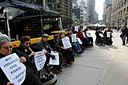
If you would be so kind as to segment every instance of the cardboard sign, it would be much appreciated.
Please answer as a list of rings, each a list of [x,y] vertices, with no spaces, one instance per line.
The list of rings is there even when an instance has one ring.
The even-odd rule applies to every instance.
[[[75,27],[75,31],[77,31],[78,33],[79,26],[73,26]]]
[[[81,38],[77,38],[77,42],[78,40],[79,44],[83,44],[81,40],[79,39]]]
[[[111,32],[107,32],[107,37],[110,37],[111,36]]]
[[[64,37],[66,38],[62,38],[62,42],[65,49],[66,48],[67,49],[72,47],[71,43],[70,42],[69,37]]]
[[[71,42],[77,42],[76,38],[76,34],[72,34],[71,40],[73,41]]]
[[[10,82],[15,84],[16,85],[20,85],[24,82],[26,75],[26,68],[24,64],[20,62],[20,60],[16,53],[14,53],[12,54],[7,56],[0,59],[0,66],[3,71],[7,77]]]
[[[58,52],[54,53],[55,52],[51,51],[51,54],[55,56],[56,58],[56,60],[53,60],[50,56],[50,59],[49,64],[52,65],[59,65],[59,53]]]
[[[46,57],[44,51],[38,51],[40,52],[36,52],[36,54],[34,56],[35,64],[38,71],[42,69],[44,66],[46,61]]]

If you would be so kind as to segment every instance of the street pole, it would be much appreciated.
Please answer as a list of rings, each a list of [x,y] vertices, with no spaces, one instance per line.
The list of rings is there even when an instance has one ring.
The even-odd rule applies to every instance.
[[[60,30],[62,31],[63,30],[62,25],[62,21],[60,16],[59,20],[60,18]]]
[[[8,36],[11,40],[10,30],[9,23],[9,19],[7,11],[5,14],[6,14],[6,19],[8,32]]]
[[[40,18],[41,24],[41,37],[43,35],[44,31],[43,24],[42,13],[40,13],[41,17],[40,16],[41,20]]]

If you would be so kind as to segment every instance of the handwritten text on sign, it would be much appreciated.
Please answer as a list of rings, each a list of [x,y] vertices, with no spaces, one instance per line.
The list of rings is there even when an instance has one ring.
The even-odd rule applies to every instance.
[[[36,54],[34,56],[35,63],[38,71],[42,69],[43,68],[46,61],[46,57],[44,53],[44,51],[39,51],[41,52],[36,52]]]
[[[0,66],[3,71],[11,83],[14,83],[16,85],[20,85],[24,82],[26,75],[26,68],[24,64],[20,62],[19,58],[16,53],[14,53],[12,54],[7,56],[0,59]]]
[[[77,42],[76,37],[77,39],[76,34],[72,34],[72,38],[71,36],[72,40],[71,38],[72,42]]]
[[[54,53],[55,52],[51,51],[51,54],[55,56],[56,58],[56,60],[55,60],[51,58],[50,59],[49,64],[52,65],[59,65],[59,53],[58,52]]]
[[[66,38],[62,38],[62,41],[64,48],[67,48],[65,49],[70,48],[72,47],[70,42],[69,37],[64,37]]]

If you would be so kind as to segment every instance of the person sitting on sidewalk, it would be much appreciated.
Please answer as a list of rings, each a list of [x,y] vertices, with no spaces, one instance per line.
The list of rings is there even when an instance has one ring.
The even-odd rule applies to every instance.
[[[7,36],[3,35],[0,35],[0,59],[5,57],[13,53],[16,53],[20,59],[20,63],[21,61],[26,67],[26,76],[25,81],[21,84],[24,85],[42,85],[41,82],[38,77],[34,74],[33,73],[31,69],[30,69],[28,65],[29,61],[28,59],[28,55],[25,54],[15,49],[12,49],[11,39]],[[4,73],[0,67],[0,85],[14,85],[14,83],[10,82],[7,77]]]
[[[80,45],[77,41],[76,39],[76,42],[72,42],[72,37],[71,39],[73,32],[72,34],[72,30],[70,29],[69,29],[67,34],[65,35],[68,36],[70,39],[70,41],[73,47],[76,48],[77,53],[82,54],[80,53],[84,53],[83,52],[81,48]]]
[[[51,55],[50,54],[52,50],[55,54],[57,52],[53,50],[47,41],[48,41],[49,35],[47,34],[43,34],[42,37],[41,41],[38,43],[37,43],[36,47],[45,48],[45,50],[47,50],[49,54],[48,56],[46,53],[47,59],[48,57],[48,62],[46,63],[49,63],[50,56],[53,56]],[[62,72],[61,68],[62,69],[60,66],[54,66],[54,69],[55,67],[58,71]],[[56,57],[52,58],[55,60],[56,60]]]

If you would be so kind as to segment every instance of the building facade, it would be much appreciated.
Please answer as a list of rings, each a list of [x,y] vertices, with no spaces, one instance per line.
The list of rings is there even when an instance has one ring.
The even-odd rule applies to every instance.
[[[104,3],[104,10],[103,17],[104,25],[105,23],[107,27],[111,26],[111,16],[112,4],[111,0],[105,0]]]
[[[77,0],[72,0],[72,2],[73,4],[78,5]]]
[[[88,7],[88,22],[90,23],[94,23],[92,24],[96,23],[95,20],[95,0],[89,0],[87,1],[88,5],[87,3]]]
[[[125,25],[128,25],[128,0],[112,0],[112,5],[111,18],[111,24],[112,26],[116,26],[117,28]]]
[[[72,19],[72,0],[60,0],[60,8],[59,6],[60,12],[60,16],[62,19],[63,21],[64,18],[68,18]]]

